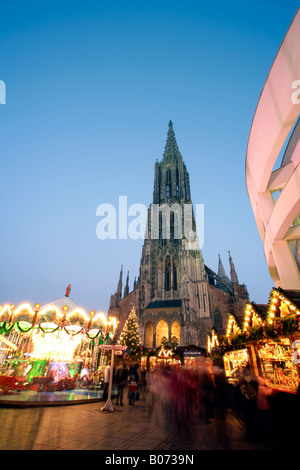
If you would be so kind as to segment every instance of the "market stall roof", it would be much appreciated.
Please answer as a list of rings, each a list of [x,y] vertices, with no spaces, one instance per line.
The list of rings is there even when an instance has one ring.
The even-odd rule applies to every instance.
[[[265,318],[267,315],[268,310],[269,308],[269,304],[255,304],[254,307],[258,314]]]
[[[280,288],[275,288],[271,291],[270,298],[271,296],[270,303],[268,314],[268,323],[272,324],[275,318],[278,317],[283,318],[292,314],[300,315],[300,291],[296,290],[284,290]]]
[[[250,327],[251,328],[261,326],[266,320],[268,316],[269,306],[268,304],[263,304],[247,303],[244,312],[243,331],[248,331]]]

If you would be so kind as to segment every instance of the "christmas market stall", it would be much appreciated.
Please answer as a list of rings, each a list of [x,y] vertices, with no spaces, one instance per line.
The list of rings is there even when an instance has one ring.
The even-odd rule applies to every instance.
[[[262,378],[269,389],[269,405],[272,412],[272,435],[274,440],[273,445],[289,448],[298,448],[297,435],[297,426],[300,418],[299,395],[299,364],[300,334],[300,291],[285,290],[275,287],[270,294],[269,303],[265,305],[258,305],[254,303],[248,303],[245,308],[243,322],[239,323],[233,315],[229,316],[226,334],[213,342],[211,336],[209,340],[211,357],[222,357],[228,382],[232,383],[232,393],[234,406],[237,413],[243,408],[242,401],[244,377],[249,377],[248,371],[254,384],[262,383],[261,379],[257,381],[258,377]]]
[[[38,387],[38,390],[58,390],[75,388],[77,379],[83,367],[96,369],[99,358],[99,344],[108,341],[109,337],[113,335],[116,327],[116,322],[115,318],[107,320],[105,314],[92,311],[89,315],[82,309],[76,306],[67,296],[42,308],[38,303],[33,306],[28,303],[24,303],[17,308],[13,305],[7,305],[0,307],[0,387],[7,392],[10,386],[6,377],[20,377],[26,384],[27,388]]]
[[[149,350],[148,355],[148,369],[151,373],[153,371],[158,367],[164,365],[181,365],[180,355],[171,348],[166,345],[162,344],[162,345],[154,350]]]
[[[225,351],[223,357],[225,373],[228,382],[234,384],[238,383],[243,370],[250,367],[251,359],[251,355],[249,349],[242,342],[238,343],[237,339],[239,338],[242,332],[242,329],[234,315],[229,314],[226,335],[222,342],[223,346],[225,345]],[[211,341],[211,348],[216,348],[220,342],[215,339]],[[212,340],[214,337],[212,334]]]
[[[226,376],[229,382],[237,384],[245,368],[252,371],[253,375],[263,377],[269,387],[275,390],[296,393],[299,384],[298,361],[298,349],[300,349],[300,293],[293,291],[284,291],[280,289],[273,289],[270,295],[269,305],[258,305],[254,303],[249,303],[245,306],[243,323],[239,324],[234,315],[229,314],[226,336],[218,338],[218,345],[215,341],[212,348],[212,338],[209,338],[211,354],[220,353],[223,358]]]
[[[207,356],[206,355],[207,351],[203,348],[199,346],[193,345],[190,345],[186,346],[179,346],[174,350],[175,356],[176,357],[180,360],[181,364],[188,367],[195,367],[198,363],[202,359]]]
[[[270,295],[270,302],[265,325],[261,329],[261,339],[255,345],[258,360],[260,375],[266,380],[268,385],[275,390],[292,393],[296,393],[299,385],[298,350],[299,346],[300,308],[300,292],[294,291],[285,291],[281,289],[273,289]]]
[[[225,336],[218,336],[216,329],[212,329],[211,334],[208,334],[207,345],[207,351],[212,359],[218,359],[222,358],[226,377],[228,382],[232,384],[237,384],[242,376],[245,369],[250,370],[254,370],[255,375],[258,375],[258,369],[255,350],[253,344],[250,340],[251,333],[249,331],[249,326],[252,332],[261,325],[268,309],[268,305],[255,305],[248,303],[244,312],[244,321],[240,322],[233,314],[229,314]]]

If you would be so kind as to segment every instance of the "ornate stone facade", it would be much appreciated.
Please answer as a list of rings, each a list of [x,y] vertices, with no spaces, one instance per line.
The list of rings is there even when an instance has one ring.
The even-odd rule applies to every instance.
[[[122,268],[116,294],[111,296],[109,314],[117,317],[120,322],[119,326],[121,330],[133,304],[139,320],[141,337],[145,346],[151,348],[159,347],[162,342],[183,345],[195,345],[206,347],[208,334],[214,326],[221,334],[224,330],[228,314],[242,315],[244,305],[249,300],[246,286],[239,284],[230,253],[229,258],[231,272],[229,280],[219,257],[218,274],[205,266],[196,231],[196,226],[191,197],[189,175],[178,148],[171,120],[162,161],[155,163],[153,201],[148,210],[148,221],[142,253],[138,280],[134,284],[133,290],[129,292],[129,279],[127,274],[126,286],[122,297]]]

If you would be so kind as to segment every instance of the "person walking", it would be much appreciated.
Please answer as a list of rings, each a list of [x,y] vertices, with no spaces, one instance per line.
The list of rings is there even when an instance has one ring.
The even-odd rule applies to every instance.
[[[272,388],[268,387],[266,381],[262,377],[258,376],[257,379],[258,386],[257,399],[258,422],[259,428],[259,433],[260,443],[269,447],[271,447],[273,443],[272,428],[272,409],[270,399],[274,393]]]
[[[210,419],[213,415],[214,398],[215,388],[215,380],[212,367],[212,361],[207,357],[204,362],[203,367],[201,371],[200,381],[199,386],[200,384],[200,399],[203,405],[204,418],[204,422],[207,424],[211,423]]]
[[[128,390],[129,405],[134,405],[136,399],[136,395],[138,386],[138,379],[139,379],[137,370],[137,366],[136,364],[129,368],[129,381],[128,386],[129,392]]]
[[[247,428],[247,436],[250,442],[257,442],[257,382],[253,378],[250,371],[247,369],[245,369],[241,378],[239,382],[239,388],[241,400],[241,404],[240,409]]]
[[[127,366],[126,363],[124,363],[118,367],[116,371],[115,380],[117,388],[117,392],[116,403],[117,407],[120,403],[120,406],[123,406],[123,399],[124,389],[126,388],[128,381],[128,375],[129,371]]]
[[[110,375],[111,363],[110,361],[106,367],[105,366],[104,373],[104,384],[103,397],[103,401],[107,402],[108,396],[109,385]]]

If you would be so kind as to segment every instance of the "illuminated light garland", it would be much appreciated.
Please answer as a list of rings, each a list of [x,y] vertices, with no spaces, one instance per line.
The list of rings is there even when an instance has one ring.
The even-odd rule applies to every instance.
[[[264,324],[262,319],[256,311],[252,304],[247,303],[245,309],[245,313],[244,317],[243,330],[244,332],[249,330],[249,328],[259,326]]]
[[[297,305],[296,305],[289,299],[278,289],[273,289],[271,294],[270,305],[268,311],[267,320],[270,325],[274,324],[275,317],[283,317],[287,315],[293,314],[300,315],[300,311]]]
[[[235,318],[232,314],[229,314],[227,328],[226,332],[226,336],[228,337],[232,334],[238,334],[242,331],[241,330]]]
[[[6,338],[4,336],[0,335],[0,343],[1,341],[4,342],[10,349],[17,350],[17,346]]]
[[[100,335],[99,341],[103,342],[114,334],[118,323],[115,317],[110,317],[107,319],[103,312],[90,311],[90,316],[82,309],[77,307],[70,311],[68,305],[64,305],[60,310],[56,305],[52,304],[46,306],[40,309],[40,304],[36,303],[33,308],[29,303],[22,303],[17,309],[11,303],[0,307],[0,333],[8,333],[15,328],[26,338],[29,357],[36,360],[58,361],[67,362],[72,360],[75,352],[81,342],[86,340],[82,335],[85,334],[89,340],[93,340]],[[12,347],[8,339],[0,336],[0,342],[3,338],[4,343]],[[14,345],[13,350],[18,350],[18,346]]]
[[[108,320],[103,312],[94,313],[89,317],[86,311],[80,308],[76,308],[68,313],[66,311],[62,312],[60,310],[57,306],[53,305],[48,305],[42,309],[38,311],[39,304],[35,305],[36,309],[34,310],[29,303],[22,303],[15,311],[15,305],[9,304],[0,307],[0,321],[7,321],[4,318],[5,313],[8,313],[10,317],[9,322],[12,323],[16,322],[20,314],[25,315],[24,311],[32,317],[36,316],[36,321],[39,322],[43,321],[43,317],[48,313],[55,313],[61,321],[62,320],[71,321],[73,317],[78,316],[82,316],[85,323],[91,322],[93,325],[97,325],[101,324],[107,328],[112,328],[116,329],[117,325],[117,321],[115,317],[110,317]]]
[[[15,315],[16,316],[20,314],[23,310],[27,311],[30,316],[34,316],[35,313],[29,303],[23,303],[25,304],[21,304],[15,311],[15,306],[12,304],[8,304],[0,307],[0,319],[5,316],[3,315],[8,312],[10,319],[9,317],[9,321],[11,321],[13,316]]]
[[[171,350],[166,350],[162,348],[159,352],[158,355],[158,357],[163,357],[165,358],[172,357],[173,354]]]
[[[207,349],[209,353],[214,349],[214,348],[219,346],[219,342],[217,334],[215,330],[213,329],[211,333],[212,334],[208,334],[207,339]]]

